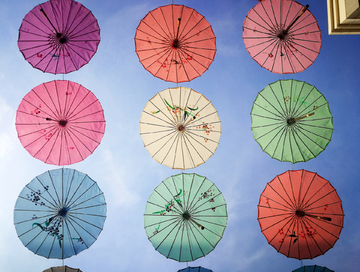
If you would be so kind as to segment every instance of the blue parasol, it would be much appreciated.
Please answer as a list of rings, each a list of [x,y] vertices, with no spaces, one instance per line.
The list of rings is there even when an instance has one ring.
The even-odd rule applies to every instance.
[[[96,182],[92,180],[89,176],[76,170],[63,168],[60,169],[48,171],[36,177],[23,188],[15,204],[14,217],[14,222],[17,234],[23,245],[36,254],[48,258],[65,259],[77,254],[85,249],[89,248],[96,240],[103,228],[104,222],[106,218],[106,203],[103,193],[99,188]]]

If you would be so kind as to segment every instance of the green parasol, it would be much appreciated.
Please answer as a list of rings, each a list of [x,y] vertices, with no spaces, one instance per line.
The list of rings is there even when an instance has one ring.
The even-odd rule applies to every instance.
[[[214,184],[205,177],[195,174],[182,173],[168,178],[158,185],[150,196],[145,209],[144,220],[145,229],[148,237],[156,250],[166,257],[182,262],[192,261],[204,256],[213,250],[222,237],[227,223],[227,213],[226,204],[222,194]]]
[[[272,158],[282,161],[286,161],[294,163],[299,162],[304,162],[314,158],[325,149],[331,139],[333,128],[332,116],[326,99],[315,87],[305,82],[294,80],[280,80],[265,87],[258,95],[254,102],[251,113],[252,123],[252,129],[254,137],[264,151],[269,154]]]

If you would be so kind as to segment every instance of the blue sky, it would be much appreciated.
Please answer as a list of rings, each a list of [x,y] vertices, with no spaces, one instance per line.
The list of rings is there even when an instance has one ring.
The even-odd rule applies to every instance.
[[[302,265],[297,259],[290,259],[276,252],[261,233],[257,218],[257,203],[265,185],[277,175],[293,168],[312,171],[329,180],[336,189],[342,201],[345,215],[344,228],[336,245],[324,255],[311,260],[303,260],[304,265],[316,264],[327,267],[335,271],[358,271],[360,250],[360,218],[357,206],[360,190],[358,175],[360,167],[359,159],[360,104],[358,64],[360,56],[358,48],[360,36],[328,36],[326,1],[299,2],[310,5],[310,10],[317,19],[322,33],[322,47],[315,63],[303,72],[283,77],[304,81],[315,86],[327,98],[334,120],[334,132],[330,144],[318,157],[307,162],[293,165],[275,160],[264,153],[254,139],[250,128],[251,124],[250,112],[257,93],[267,85],[283,78],[260,67],[250,56],[246,50],[242,39],[242,25],[247,12],[259,1],[251,0],[199,0],[195,1],[185,0],[174,4],[182,4],[195,9],[209,21],[217,38],[217,51],[214,62],[202,76],[180,86],[189,87],[205,95],[217,110],[221,121],[222,133],[217,151],[206,163],[194,169],[183,171],[203,175],[216,184],[227,202],[228,222],[223,238],[212,253],[188,265],[207,267],[215,272],[230,271],[291,271]],[[87,174],[96,181],[105,194],[108,210],[104,228],[97,241],[88,249],[64,261],[66,265],[79,268],[83,271],[176,271],[187,265],[166,258],[154,250],[143,229],[143,216],[147,199],[155,187],[163,180],[181,172],[162,165],[153,160],[144,147],[140,136],[139,123],[141,112],[147,102],[158,92],[177,85],[154,77],[139,63],[134,44],[135,31],[141,19],[150,11],[161,5],[171,4],[171,1],[137,1],[83,0],[82,4],[93,12],[101,28],[101,40],[98,51],[90,62],[78,71],[65,75],[64,79],[75,81],[92,91],[100,101],[105,112],[106,130],[101,144],[94,153],[82,162],[69,166]],[[45,74],[26,63],[17,47],[18,30],[24,15],[41,2],[30,0],[16,0],[16,8],[11,0],[0,0],[0,174],[1,178],[0,203],[2,209],[0,223],[0,269],[7,272],[38,271],[63,264],[60,260],[51,260],[35,255],[23,246],[17,237],[13,223],[13,211],[16,200],[22,188],[36,176],[58,167],[49,165],[31,157],[21,145],[15,129],[16,110],[22,98],[35,86],[56,79],[62,79],[62,75]]]

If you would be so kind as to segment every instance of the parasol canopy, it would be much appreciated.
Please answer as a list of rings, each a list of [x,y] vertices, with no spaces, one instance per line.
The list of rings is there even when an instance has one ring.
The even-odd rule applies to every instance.
[[[17,234],[23,245],[36,254],[47,258],[64,259],[75,255],[88,248],[95,242],[103,228],[104,222],[106,218],[106,203],[103,193],[100,189],[95,181],[85,174],[73,169],[62,168],[48,171],[36,177],[23,188],[15,204],[14,217],[14,222]]]
[[[62,266],[52,267],[43,271],[44,272],[83,272],[79,269],[77,269],[69,267],[65,265],[66,266]]]
[[[213,250],[222,237],[227,223],[227,213],[226,204],[221,192],[220,192],[213,182],[202,176],[195,174],[182,173],[168,178],[158,185],[148,199],[145,210],[144,219],[146,234],[156,250],[167,258],[171,258],[180,262],[186,262],[195,260],[208,254]]]
[[[294,272],[334,272],[334,271],[329,269],[325,267],[314,265],[310,265],[312,266],[303,266],[295,270],[292,271]]]
[[[313,86],[305,82],[293,80],[280,80],[265,87],[257,96],[253,104],[251,112],[251,128],[255,139],[263,150],[273,158],[282,161],[286,161],[294,163],[307,161],[319,155],[326,148],[330,141],[333,131],[333,121],[328,102],[322,94]]]
[[[16,118],[16,128],[20,141],[26,150],[34,157],[48,164],[61,165],[69,165],[83,160],[92,153],[100,143],[105,130],[105,122],[103,110],[100,103],[93,93],[84,87],[74,82],[63,80],[57,80],[41,84],[31,90],[22,100],[18,108]]]
[[[214,272],[211,270],[207,269],[200,266],[198,267],[188,267],[177,271],[180,272]]]
[[[245,19],[243,25],[243,39],[247,50],[252,58],[262,67],[274,73],[286,74],[293,73],[297,73],[303,71],[313,64],[319,53],[321,46],[321,32],[314,16],[309,10],[309,5],[304,7],[299,3],[295,1],[275,0],[263,0],[250,10]]]
[[[81,4],[72,0],[50,0],[35,7],[25,16],[19,30],[18,46],[24,57],[33,67],[47,73],[58,74],[66,74],[77,70],[89,62],[97,50],[98,45],[100,41],[100,29],[96,19],[91,12]]]
[[[152,157],[160,163],[174,169],[190,169],[204,163],[207,159],[213,155],[216,150],[220,140],[221,128],[220,120],[217,112],[211,102],[202,95],[190,88],[182,87],[164,89],[154,96],[146,105],[141,115],[140,126],[140,130],[144,145]]]
[[[210,24],[203,16],[193,9],[182,5],[168,5],[159,7],[149,12],[141,21],[136,31],[135,40],[135,50],[142,65],[153,75],[163,80],[177,83],[184,82],[188,82],[202,75],[208,68],[214,59],[216,51],[216,39]]]
[[[261,230],[269,243],[279,252],[290,258],[303,259],[312,259],[323,254],[331,248],[339,238],[343,225],[343,219],[344,215],[341,200],[333,186],[326,180],[316,173],[304,170],[292,170],[277,176],[270,182],[266,186],[260,197],[258,208],[258,219]]]

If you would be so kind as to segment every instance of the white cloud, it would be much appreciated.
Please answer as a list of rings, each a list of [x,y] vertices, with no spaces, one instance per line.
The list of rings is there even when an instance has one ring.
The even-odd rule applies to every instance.
[[[7,157],[5,156],[10,153],[13,148],[14,138],[13,132],[14,120],[14,111],[6,102],[6,101],[0,98],[0,126],[1,130],[0,135],[0,158]],[[1,75],[3,74],[0,74],[0,81],[1,79]]]

